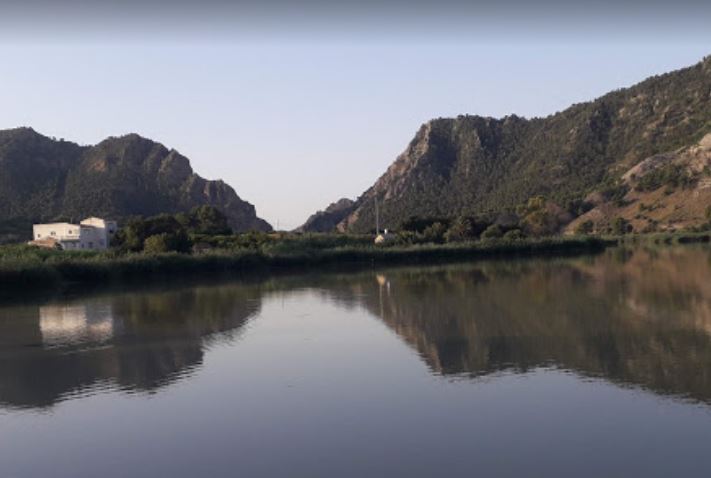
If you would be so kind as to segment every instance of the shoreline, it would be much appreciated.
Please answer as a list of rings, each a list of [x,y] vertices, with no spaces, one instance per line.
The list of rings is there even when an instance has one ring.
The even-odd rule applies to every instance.
[[[0,259],[0,303],[16,302],[23,299],[73,292],[89,291],[125,285],[136,286],[155,283],[160,284],[210,282],[214,280],[261,278],[288,273],[354,272],[368,268],[389,266],[430,265],[485,260],[500,260],[543,257],[570,257],[601,253],[609,247],[624,246],[664,246],[672,244],[705,243],[711,242],[711,233],[676,234],[607,237],[579,236],[510,241],[495,240],[466,243],[381,247],[374,246],[315,249],[290,253],[282,252],[272,253],[259,250],[215,250],[191,255],[175,253],[156,254],[136,253],[121,255],[101,254],[94,255],[58,253],[39,254],[31,259]]]
[[[611,242],[600,238],[585,237],[581,238],[552,238],[537,240],[503,242],[499,241],[436,245],[423,245],[399,247],[349,247],[286,253],[270,253],[256,250],[234,251],[219,250],[189,255],[176,253],[154,254],[136,253],[113,257],[105,255],[90,256],[59,253],[32,260],[0,260],[0,302],[6,302],[16,296],[29,297],[84,286],[90,289],[124,283],[137,284],[155,282],[178,282],[187,278],[234,278],[304,271],[314,272],[344,269],[355,270],[376,266],[397,265],[418,265],[489,259],[502,259],[522,257],[571,256],[602,252]]]

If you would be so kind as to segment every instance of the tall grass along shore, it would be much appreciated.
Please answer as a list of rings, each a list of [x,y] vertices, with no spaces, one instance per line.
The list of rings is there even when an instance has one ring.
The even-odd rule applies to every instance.
[[[296,240],[285,240],[263,245],[230,249],[216,248],[190,254],[164,253],[71,252],[42,249],[26,246],[0,246],[0,289],[5,297],[9,294],[25,294],[74,284],[97,285],[129,281],[133,282],[203,275],[208,277],[241,275],[287,269],[291,270],[347,266],[358,266],[449,261],[515,256],[563,255],[599,252],[611,241],[589,237],[555,238],[510,241],[498,240],[438,245],[433,244],[383,247],[376,247],[361,238],[346,240],[317,236]]]

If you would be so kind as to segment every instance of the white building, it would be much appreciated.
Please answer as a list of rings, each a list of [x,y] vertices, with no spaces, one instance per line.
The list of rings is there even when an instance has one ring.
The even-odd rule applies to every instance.
[[[389,243],[394,241],[395,240],[395,236],[393,234],[389,233],[388,229],[384,229],[383,233],[378,233],[375,238],[374,243],[377,245],[381,245]]]
[[[63,223],[37,224],[33,226],[33,239],[29,244],[45,247],[56,247],[66,250],[104,250],[108,248],[111,240],[117,231],[117,222],[92,217],[84,220],[78,224]]]

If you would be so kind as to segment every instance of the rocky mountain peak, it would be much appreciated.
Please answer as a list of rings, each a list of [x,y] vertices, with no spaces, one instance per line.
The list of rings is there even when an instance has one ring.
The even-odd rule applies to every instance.
[[[501,119],[470,115],[430,120],[420,127],[412,140],[379,179],[358,198],[351,211],[337,226],[338,230],[360,232],[371,230],[374,224],[375,199],[378,198],[381,226],[394,229],[411,216],[452,218],[461,215],[504,213],[539,195],[559,205],[572,208],[594,192],[620,179],[621,175],[646,158],[692,145],[711,130],[711,58],[707,57],[698,65],[650,78],[632,87],[614,91],[595,100],[577,104],[547,117],[528,119],[513,115]]]
[[[188,159],[177,151],[137,134],[108,138],[94,146],[81,146],[65,141],[57,141],[39,134],[28,128],[0,131],[0,218],[27,222],[51,220],[62,217],[105,216],[121,220],[130,216],[180,212],[202,205],[213,205],[225,213],[232,228],[237,231],[256,230],[269,231],[271,226],[256,216],[255,207],[240,198],[230,186],[221,181],[209,181],[195,174]]]

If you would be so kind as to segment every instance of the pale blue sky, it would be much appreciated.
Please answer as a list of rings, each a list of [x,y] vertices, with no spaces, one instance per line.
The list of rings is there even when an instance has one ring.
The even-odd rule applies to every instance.
[[[118,34],[107,37],[70,30],[31,35],[25,30],[0,35],[0,128],[31,126],[41,133],[87,144],[95,143],[107,136],[135,132],[161,142],[190,157],[195,171],[209,179],[222,178],[234,187],[240,196],[256,205],[258,214],[282,229],[297,227],[309,214],[344,196],[354,198],[372,184],[409,142],[419,126],[430,118],[462,114],[543,116],[651,76],[692,64],[711,53],[711,34],[703,30],[692,35],[623,35],[619,28],[617,34],[576,36],[572,32],[538,27],[514,34],[505,21],[497,35],[464,35],[459,38],[440,24],[439,33],[411,31],[399,35],[367,34],[351,27],[347,36],[332,32],[320,36],[303,27],[299,38],[279,34],[245,37],[185,35],[173,30],[164,37]]]

